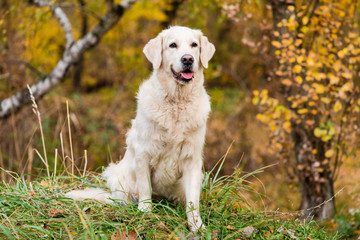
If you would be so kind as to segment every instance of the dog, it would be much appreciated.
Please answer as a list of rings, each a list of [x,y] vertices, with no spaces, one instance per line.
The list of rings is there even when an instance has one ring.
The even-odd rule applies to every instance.
[[[123,159],[117,164],[111,163],[105,170],[102,175],[106,180],[111,193],[107,193],[100,189],[77,190],[69,192],[65,195],[75,200],[94,199],[104,202],[113,203],[113,199],[128,202],[138,202],[138,208],[143,211],[151,211],[151,198],[156,196],[184,203],[186,207],[188,223],[191,231],[195,232],[205,228],[200,215],[199,206],[200,194],[203,176],[202,170],[203,160],[202,155],[206,129],[206,124],[210,110],[210,99],[204,88],[204,80],[203,69],[208,67],[208,63],[215,51],[215,47],[201,31],[181,26],[173,26],[161,32],[146,44],[143,51],[147,59],[152,63],[153,69],[152,75],[141,84],[137,96],[137,107],[136,116],[126,137],[127,148]]]

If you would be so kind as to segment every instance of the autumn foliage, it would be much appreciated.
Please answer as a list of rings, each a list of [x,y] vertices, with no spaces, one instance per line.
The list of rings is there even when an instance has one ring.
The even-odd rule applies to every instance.
[[[271,149],[280,158],[288,160],[295,156],[296,160],[296,169],[303,187],[313,187],[316,198],[311,205],[306,205],[303,210],[318,205],[332,197],[334,190],[323,190],[329,181],[331,185],[342,162],[355,151],[358,146],[353,140],[360,132],[359,114],[360,110],[360,97],[359,80],[360,44],[357,3],[353,1],[340,1],[336,2],[323,0],[297,6],[290,4],[285,6],[283,10],[285,17],[275,23],[272,43],[278,64],[275,72],[279,83],[279,91],[269,95],[268,90],[254,91],[253,103],[259,107],[260,112],[256,118],[267,125],[271,133]]]

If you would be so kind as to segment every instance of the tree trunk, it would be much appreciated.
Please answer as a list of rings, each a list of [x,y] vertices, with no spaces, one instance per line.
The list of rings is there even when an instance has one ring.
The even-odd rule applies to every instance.
[[[330,168],[329,162],[325,160],[325,142],[314,136],[314,129],[305,130],[303,120],[299,123],[292,121],[292,135],[294,143],[295,158],[300,187],[301,197],[300,209],[302,218],[307,219],[314,217],[319,220],[331,218],[335,213],[334,191],[333,182],[333,175]],[[295,43],[297,34],[297,30],[290,32],[287,27],[278,27],[280,22],[284,19],[289,20],[292,13],[288,10],[290,5],[296,10],[295,0],[269,0],[271,4],[273,14],[274,28],[280,35],[277,40],[281,43],[281,37],[285,35],[291,38]],[[289,76],[286,69],[294,69],[290,62],[286,62],[281,65],[281,71],[285,74],[282,74],[281,79],[290,79],[295,76]],[[285,88],[283,93],[285,99],[294,94],[291,86]],[[291,109],[291,105],[288,101],[288,108]],[[316,152],[312,151],[316,148]]]
[[[297,167],[297,171],[299,180],[301,195],[300,210],[301,218],[310,220],[312,217],[318,220],[322,220],[332,218],[335,213],[335,206],[333,182],[332,174],[329,163],[328,161],[324,161],[325,157],[325,142],[323,142],[317,138],[312,134],[313,130],[306,131],[298,126],[293,126],[294,131],[293,133],[293,137],[295,144],[295,152]],[[317,150],[316,155],[313,151],[313,148]]]
[[[75,91],[80,91],[81,89],[81,82],[83,70],[84,62],[84,54],[81,54],[78,61],[75,65],[75,67],[73,79],[73,87]],[[82,9],[81,16],[81,20],[82,24],[81,31],[81,37],[84,37],[86,34],[88,30],[88,21],[87,14]],[[82,8],[85,7],[85,3],[84,0],[78,0],[78,2]]]

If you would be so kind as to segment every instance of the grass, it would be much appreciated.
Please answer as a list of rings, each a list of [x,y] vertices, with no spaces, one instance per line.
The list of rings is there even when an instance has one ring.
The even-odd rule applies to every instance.
[[[177,204],[163,200],[155,202],[151,213],[145,213],[138,210],[136,205],[110,205],[91,200],[79,202],[64,197],[64,193],[72,189],[97,186],[104,186],[104,181],[96,174],[87,174],[83,177],[63,176],[39,178],[31,183],[26,182],[24,178],[13,176],[11,183],[2,182],[0,186],[1,193],[0,200],[0,239],[137,239],[237,239],[341,239],[338,235],[329,235],[314,222],[300,222],[289,215],[275,212],[268,213],[255,210],[242,196],[242,192],[249,191],[246,182],[247,177],[263,170],[246,175],[242,175],[240,169],[231,176],[218,178],[216,171],[205,174],[205,181],[202,189],[201,212],[203,220],[206,225],[206,230],[197,234],[190,233],[187,225],[185,208],[181,204]]]

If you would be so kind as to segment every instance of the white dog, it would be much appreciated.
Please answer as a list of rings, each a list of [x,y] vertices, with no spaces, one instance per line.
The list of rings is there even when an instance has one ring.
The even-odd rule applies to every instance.
[[[147,43],[143,50],[147,58],[152,64],[154,70],[150,78],[141,84],[137,97],[137,112],[126,138],[127,147],[126,152],[122,160],[116,164],[111,163],[106,169],[103,174],[112,193],[106,193],[100,189],[77,190],[69,192],[66,196],[78,200],[90,198],[106,202],[113,202],[109,198],[122,200],[126,202],[139,202],[138,208],[145,211],[151,210],[151,199],[152,195],[180,201],[186,204],[188,222],[192,232],[204,227],[199,213],[199,201],[202,182],[202,154],[206,129],[206,124],[210,108],[209,98],[203,86],[204,81],[203,68],[208,68],[208,62],[215,52],[215,48],[199,30],[193,30],[186,27],[175,26],[161,32],[158,36]]]

